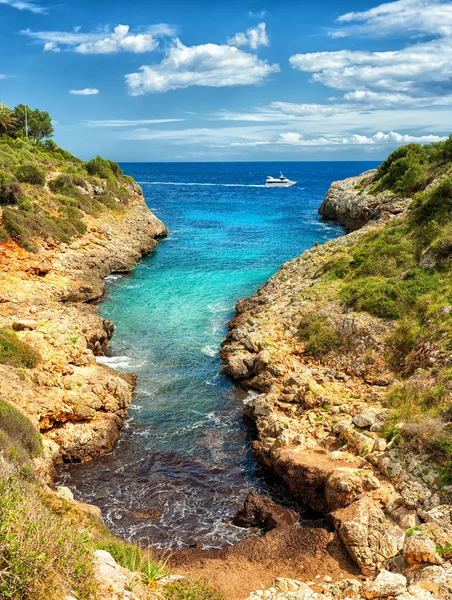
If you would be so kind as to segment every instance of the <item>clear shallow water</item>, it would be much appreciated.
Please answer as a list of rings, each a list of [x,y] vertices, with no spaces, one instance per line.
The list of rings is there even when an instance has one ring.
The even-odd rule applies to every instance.
[[[206,547],[218,547],[238,541],[249,533],[229,523],[251,488],[274,495],[276,489],[257,476],[250,452],[248,435],[241,419],[242,405],[249,398],[222,375],[218,349],[226,333],[226,322],[233,316],[235,301],[252,293],[283,264],[317,242],[323,242],[344,233],[338,225],[322,221],[316,212],[331,182],[375,167],[375,162],[349,163],[229,163],[182,164],[130,163],[121,166],[142,185],[147,204],[170,229],[169,237],[129,275],[107,277],[107,297],[101,305],[101,315],[114,321],[116,328],[109,357],[103,359],[108,365],[139,374],[138,385],[120,441],[113,451],[88,464],[66,466],[59,472],[59,482],[71,486],[77,497],[100,506],[107,525],[119,535],[163,547],[183,547],[200,541]],[[278,175],[279,171],[300,183],[293,188],[267,189],[263,184],[267,175]],[[148,518],[142,511],[156,511]]]

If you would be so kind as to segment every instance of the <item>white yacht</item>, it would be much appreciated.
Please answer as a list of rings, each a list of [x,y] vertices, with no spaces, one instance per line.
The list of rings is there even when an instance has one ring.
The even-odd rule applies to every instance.
[[[266,182],[266,187],[290,187],[296,184],[296,182],[288,179],[281,173],[279,178],[274,178],[270,176],[267,177]]]

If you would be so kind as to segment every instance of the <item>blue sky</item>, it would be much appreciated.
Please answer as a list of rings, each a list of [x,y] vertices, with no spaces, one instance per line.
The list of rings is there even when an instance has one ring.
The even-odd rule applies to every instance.
[[[187,0],[145,1],[57,0],[0,0],[0,101],[12,106],[21,102],[50,111],[55,123],[55,141],[85,159],[99,153],[117,161],[294,160],[380,160],[398,145],[411,141],[435,141],[452,132],[452,0],[398,0],[380,5],[377,0],[240,0],[191,2]]]

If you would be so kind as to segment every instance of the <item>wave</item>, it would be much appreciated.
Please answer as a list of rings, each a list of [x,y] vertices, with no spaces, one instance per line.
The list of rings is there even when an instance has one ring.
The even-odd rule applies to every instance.
[[[217,346],[212,346],[206,346],[202,348],[201,347],[201,352],[206,355],[212,357],[217,356],[217,355],[219,351]]]
[[[136,359],[125,355],[120,356],[96,356],[96,362],[106,365],[115,369],[126,369],[130,368],[137,369],[141,367],[145,364],[144,360],[137,361]]]
[[[266,188],[265,184],[239,184],[217,183],[211,183],[189,182],[172,182],[150,181],[140,181],[136,183],[138,183],[141,185],[162,185],[185,186],[206,186],[229,187],[233,187]]]

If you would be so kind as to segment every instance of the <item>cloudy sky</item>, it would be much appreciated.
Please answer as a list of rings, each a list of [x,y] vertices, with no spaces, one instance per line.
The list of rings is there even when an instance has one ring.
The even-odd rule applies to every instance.
[[[118,3],[102,0],[0,0],[0,101],[12,106],[21,102],[50,111],[55,123],[55,141],[86,159],[98,153],[119,161],[290,160],[343,160],[380,159],[403,142],[433,142],[452,132],[452,0],[399,0],[382,4],[369,0],[197,0],[130,0]]]

